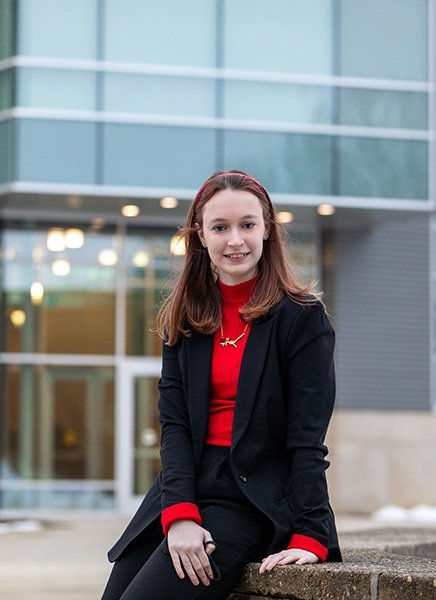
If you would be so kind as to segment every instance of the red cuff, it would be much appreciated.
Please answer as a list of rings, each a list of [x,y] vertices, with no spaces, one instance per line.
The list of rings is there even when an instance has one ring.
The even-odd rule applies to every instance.
[[[297,548],[311,552],[317,556],[321,562],[326,560],[328,553],[328,549],[316,540],[308,536],[300,534],[293,534],[287,548],[289,549],[293,549]]]
[[[167,535],[169,529],[172,523],[177,520],[185,519],[192,520],[201,526],[202,519],[197,505],[189,502],[184,502],[175,504],[163,510],[161,514],[161,519],[164,535]]]

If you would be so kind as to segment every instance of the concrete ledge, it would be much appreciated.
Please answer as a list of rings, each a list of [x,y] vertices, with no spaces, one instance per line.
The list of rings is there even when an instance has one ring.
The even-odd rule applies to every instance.
[[[436,600],[436,530],[423,528],[405,529],[394,529],[390,528],[356,532],[341,535],[344,562],[299,567],[290,565],[276,569],[268,575],[259,575],[257,564],[249,564],[235,593],[230,596],[228,600],[405,600]]]

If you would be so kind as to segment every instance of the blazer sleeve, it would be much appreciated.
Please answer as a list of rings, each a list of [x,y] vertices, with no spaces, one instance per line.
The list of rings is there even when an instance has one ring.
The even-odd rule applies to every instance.
[[[290,485],[295,518],[293,525],[293,533],[312,538],[327,548],[329,535],[328,529],[331,515],[325,471],[330,464],[325,458],[327,451],[324,440],[333,409],[335,396],[335,378],[333,357],[335,337],[334,331],[328,320],[323,306],[318,303],[309,307],[302,308],[296,318],[288,335],[287,344],[288,403],[287,412],[287,451],[290,457],[291,465]]]
[[[162,486],[161,503],[163,511],[169,507],[181,503],[194,503],[195,497],[195,466],[192,447],[192,442],[187,402],[184,392],[178,354],[178,346],[168,346],[164,344],[163,348],[162,371],[158,386],[160,394],[158,404],[161,433]]]

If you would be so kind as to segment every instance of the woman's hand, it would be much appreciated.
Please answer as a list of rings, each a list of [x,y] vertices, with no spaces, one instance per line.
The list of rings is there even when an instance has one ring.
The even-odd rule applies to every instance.
[[[311,564],[319,562],[318,558],[314,553],[300,549],[287,549],[278,553],[270,555],[263,559],[259,571],[260,573],[269,572],[278,565],[294,564],[298,565]]]
[[[201,583],[206,586],[210,584],[213,574],[208,555],[214,551],[215,547],[212,543],[205,544],[212,541],[212,535],[206,530],[193,521],[185,519],[172,522],[168,532],[167,539],[168,547],[175,571],[180,578],[184,579],[186,574],[194,585]]]

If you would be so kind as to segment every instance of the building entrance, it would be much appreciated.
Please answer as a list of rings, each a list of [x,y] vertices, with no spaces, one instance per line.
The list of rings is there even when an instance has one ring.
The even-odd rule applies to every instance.
[[[139,359],[125,359],[119,369],[117,380],[116,429],[116,470],[117,492],[116,504],[122,513],[127,514],[134,512],[160,469],[160,434],[157,405],[158,391],[157,386],[161,365],[161,358],[143,358]]]

